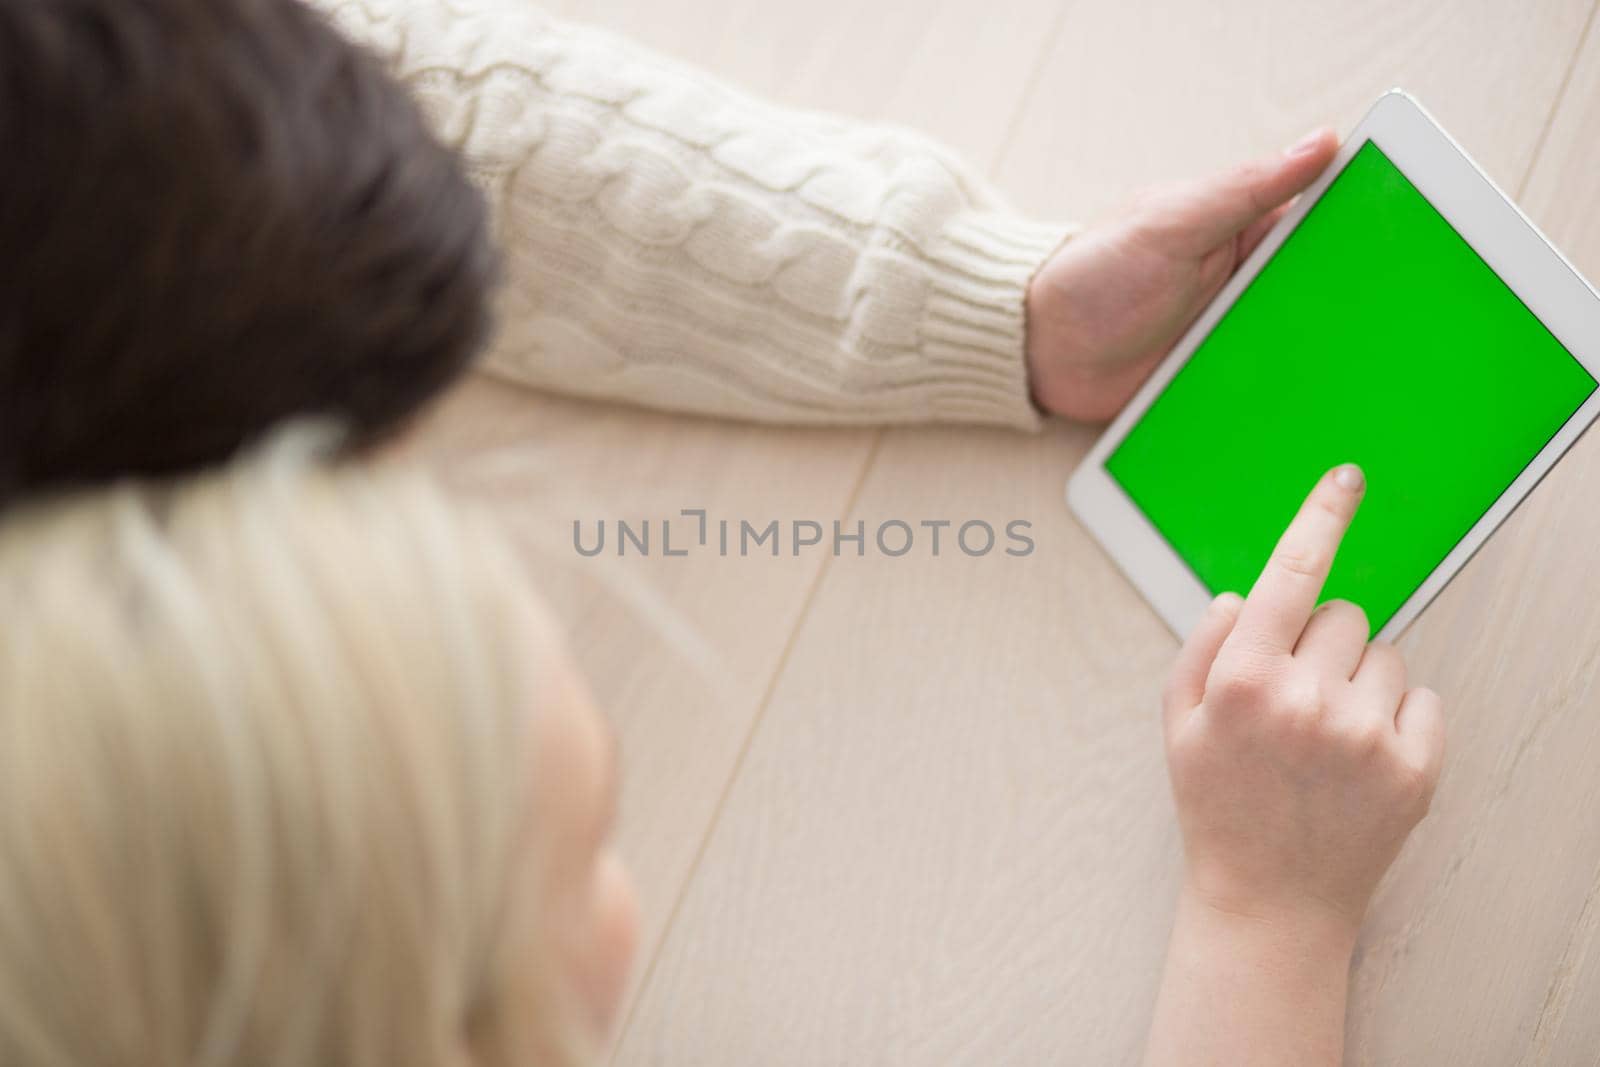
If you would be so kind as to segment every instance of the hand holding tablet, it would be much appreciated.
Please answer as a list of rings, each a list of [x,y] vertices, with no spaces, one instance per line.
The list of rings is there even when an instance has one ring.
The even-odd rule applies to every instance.
[[[1071,479],[1072,508],[1177,633],[1188,633],[1216,592],[1250,586],[1310,480],[1341,460],[1360,463],[1371,481],[1370,494],[1330,575],[1325,595],[1360,603],[1382,636],[1394,635],[1421,610],[1600,411],[1600,298],[1411,99],[1391,92],[1372,109],[1327,169],[1252,254],[1118,417]]]

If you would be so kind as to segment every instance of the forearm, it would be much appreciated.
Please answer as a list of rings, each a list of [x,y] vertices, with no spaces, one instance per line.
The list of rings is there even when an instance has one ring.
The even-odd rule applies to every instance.
[[[421,100],[443,137],[460,148],[490,199],[507,267],[490,367],[527,384],[661,407],[782,422],[851,423],[947,420],[1034,426],[1024,354],[1026,283],[1070,229],[1023,219],[948,152],[909,131],[777,107],[597,30],[546,17],[519,3],[466,0],[319,0],[354,37],[372,43]]]
[[[1238,1067],[1332,1067],[1342,1062],[1345,1005],[1354,934],[1340,923],[1319,921],[1314,917],[1276,921],[1225,913],[1186,893],[1181,896],[1145,1058],[1145,1067]]]

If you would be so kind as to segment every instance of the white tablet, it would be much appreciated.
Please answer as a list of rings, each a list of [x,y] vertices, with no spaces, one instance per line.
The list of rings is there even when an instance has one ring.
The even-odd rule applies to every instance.
[[[1340,549],[1323,597],[1353,600],[1365,609],[1377,637],[1393,638],[1422,610],[1600,412],[1600,297],[1409,95],[1396,91],[1382,97],[1353,132],[1327,170],[1261,243],[1103,435],[1067,484],[1070,507],[1178,635],[1187,634],[1217,592],[1247,592],[1285,526],[1321,473],[1342,462],[1355,461],[1367,472],[1368,493]]]

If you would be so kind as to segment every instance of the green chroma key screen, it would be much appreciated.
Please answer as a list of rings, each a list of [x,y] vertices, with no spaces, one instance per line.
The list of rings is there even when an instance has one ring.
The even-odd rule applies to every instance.
[[[1596,382],[1379,149],[1368,140],[1105,463],[1108,471],[1212,593],[1249,590],[1284,528],[1320,474],[1342,461],[1358,462],[1368,474],[1368,493],[1336,558],[1323,597],[1350,599],[1365,608],[1375,632],[1382,627],[1595,389]]]

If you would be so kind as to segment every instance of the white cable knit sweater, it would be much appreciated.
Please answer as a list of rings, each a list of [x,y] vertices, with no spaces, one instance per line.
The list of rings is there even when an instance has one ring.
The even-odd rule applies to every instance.
[[[459,149],[489,199],[507,270],[488,367],[513,380],[552,390],[706,414],[794,423],[866,423],[940,420],[1036,426],[1024,361],[1024,292],[1033,272],[1070,232],[1067,226],[1034,223],[1012,212],[994,190],[944,149],[908,130],[776,107],[602,31],[554,19],[517,0],[315,0],[348,35],[374,48],[417,96],[441,137]]]

